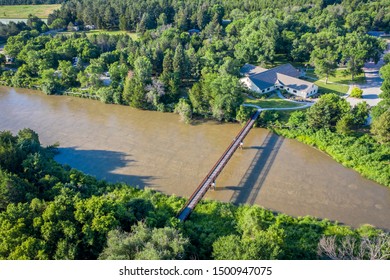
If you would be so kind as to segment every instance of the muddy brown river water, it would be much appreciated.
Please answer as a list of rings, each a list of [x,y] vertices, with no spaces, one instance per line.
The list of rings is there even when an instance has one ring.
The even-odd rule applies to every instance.
[[[9,130],[15,133],[22,128],[28,127],[38,132],[43,146],[59,142],[61,146],[57,161],[71,166],[102,179],[114,182],[121,181],[144,188],[151,188],[169,194],[174,194],[189,197],[241,128],[238,124],[222,124],[214,122],[202,122],[191,125],[182,124],[176,114],[142,111],[123,106],[102,104],[98,101],[62,96],[47,96],[37,91],[4,87],[0,87],[0,130]],[[390,189],[362,177],[357,173],[340,165],[325,154],[299,142],[274,135],[265,129],[254,128],[245,139],[244,148],[236,152],[217,180],[217,190],[208,192],[205,198],[237,203],[257,204],[269,209],[295,216],[311,215],[320,218],[325,218],[356,227],[362,224],[370,224],[390,231]]]

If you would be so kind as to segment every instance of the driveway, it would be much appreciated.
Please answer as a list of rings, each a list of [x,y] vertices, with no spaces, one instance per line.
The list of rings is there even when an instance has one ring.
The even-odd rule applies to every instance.
[[[371,106],[377,105],[381,99],[378,96],[381,92],[380,88],[382,84],[383,80],[379,77],[379,69],[384,65],[383,56],[377,64],[373,62],[369,62],[364,65],[363,69],[366,79],[366,84],[357,84],[363,91],[363,98],[361,99],[354,98],[348,97],[347,100],[351,105],[355,105],[360,102],[365,101]],[[390,40],[387,40],[388,45],[387,46],[387,50],[384,52],[386,53],[390,52]]]

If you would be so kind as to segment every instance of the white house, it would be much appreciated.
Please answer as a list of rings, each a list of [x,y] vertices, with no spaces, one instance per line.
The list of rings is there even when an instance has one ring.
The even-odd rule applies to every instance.
[[[245,76],[239,80],[251,90],[260,93],[266,93],[276,89],[283,89],[292,94],[298,96],[305,98],[313,95],[318,92],[318,86],[310,82],[298,78],[301,76],[300,71],[295,68],[290,64],[285,64],[271,69],[267,69],[249,64],[245,64],[240,70],[240,74]]]

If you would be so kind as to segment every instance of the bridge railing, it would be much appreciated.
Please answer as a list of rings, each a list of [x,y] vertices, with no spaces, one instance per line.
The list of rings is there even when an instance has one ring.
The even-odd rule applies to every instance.
[[[209,172],[193,193],[179,212],[178,217],[179,217],[182,212],[188,207],[197,195],[202,189],[205,189],[205,184],[210,178],[213,173],[216,169],[218,165],[222,162],[230,151],[240,138],[252,121],[253,120],[257,118],[260,113],[259,111],[256,111],[247,122],[240,131],[237,135],[236,137],[230,144],[223,154],[210,170]],[[214,176],[215,177],[210,179],[214,180],[218,176],[219,172]],[[202,195],[199,199],[200,200],[204,195],[206,193],[207,189],[206,189]],[[183,220],[184,220],[188,217],[190,213],[187,213],[189,214],[185,216]],[[244,138],[249,131],[250,130],[248,130],[244,136]],[[208,188],[209,186],[206,187]]]

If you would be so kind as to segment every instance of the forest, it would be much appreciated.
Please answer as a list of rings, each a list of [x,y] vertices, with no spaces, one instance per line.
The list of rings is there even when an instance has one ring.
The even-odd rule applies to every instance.
[[[69,0],[49,17],[47,24],[31,15],[26,24],[9,24],[4,30],[0,25],[0,35],[7,39],[4,52],[14,60],[1,71],[0,81],[2,85],[39,89],[48,94],[64,94],[96,99],[106,103],[128,105],[139,109],[178,113],[183,121],[191,123],[192,119],[204,118],[222,121],[244,121],[248,116],[248,110],[240,107],[248,93],[239,82],[239,69],[246,63],[270,67],[288,62],[299,68],[313,67],[316,74],[327,79],[335,74],[337,68],[343,67],[352,80],[361,73],[364,63],[369,60],[378,61],[386,46],[384,41],[366,33],[371,29],[384,30],[389,27],[389,6],[383,1],[281,1],[276,3],[268,1],[152,1],[75,1]],[[371,109],[364,105],[351,109],[344,104],[338,112],[327,112],[338,107],[336,98],[328,98],[328,102],[317,104],[306,113],[299,112],[291,117],[306,114],[297,120],[287,123],[288,119],[277,113],[264,113],[258,124],[272,128],[279,133],[318,147],[346,166],[383,185],[390,186],[389,157],[389,129],[387,123],[389,103],[389,74],[386,65],[381,72],[385,81],[382,87],[384,99],[379,105]],[[123,33],[60,32],[54,36],[45,32],[50,29],[57,30],[78,28],[82,30],[92,25],[105,30],[122,30]],[[371,110],[373,118],[372,129],[364,125]],[[0,64],[5,64],[5,57],[0,55]],[[390,62],[387,54],[385,61]]]
[[[15,1],[0,0],[0,4],[19,4],[62,3],[61,8],[50,15],[47,23],[31,15],[26,23],[0,24],[0,40],[6,41],[4,49],[7,56],[0,54],[0,85],[38,89],[47,94],[73,95],[142,109],[178,113],[187,124],[198,118],[215,119],[219,121],[245,121],[250,115],[252,110],[241,106],[248,93],[239,82],[239,69],[246,63],[270,67],[289,62],[300,68],[313,67],[316,75],[332,77],[338,67],[343,67],[354,81],[367,60],[378,61],[386,46],[382,40],[367,34],[370,30],[390,31],[390,7],[387,1],[344,0],[336,1],[313,0],[275,1],[238,0],[181,1],[169,0],[127,1],[123,0]],[[318,220],[312,217],[293,217],[280,213],[275,213],[257,206],[235,205],[213,201],[202,201],[187,223],[179,223],[175,216],[184,203],[184,199],[130,186],[99,181],[67,166],[61,166],[53,160],[57,147],[41,147],[38,135],[30,129],[23,129],[16,136],[7,131],[0,132],[0,259],[389,259],[390,235],[368,225],[355,229],[326,220]],[[271,111],[263,112],[257,124],[325,151],[342,164],[383,185],[390,187],[390,57],[386,56],[381,72],[383,80],[381,102],[371,109],[365,102],[353,107],[337,94],[324,94],[309,110],[299,110],[287,115]],[[365,124],[370,112],[372,119],[371,127]],[[87,31],[92,26],[100,30],[94,33]],[[119,30],[123,33],[108,33]]]
[[[104,181],[99,181],[72,168],[58,164],[53,158],[56,152],[56,146],[41,147],[38,134],[29,129],[24,129],[13,135],[8,131],[0,131],[0,259],[28,259],[32,260],[61,259],[246,259],[390,259],[390,235],[369,225],[364,225],[355,229],[326,220],[319,220],[312,217],[293,217],[280,213],[275,213],[257,206],[243,205],[239,206],[215,201],[202,201],[186,223],[180,223],[176,217],[185,200],[174,196],[169,196],[155,191],[138,189],[124,184],[110,184]]]

